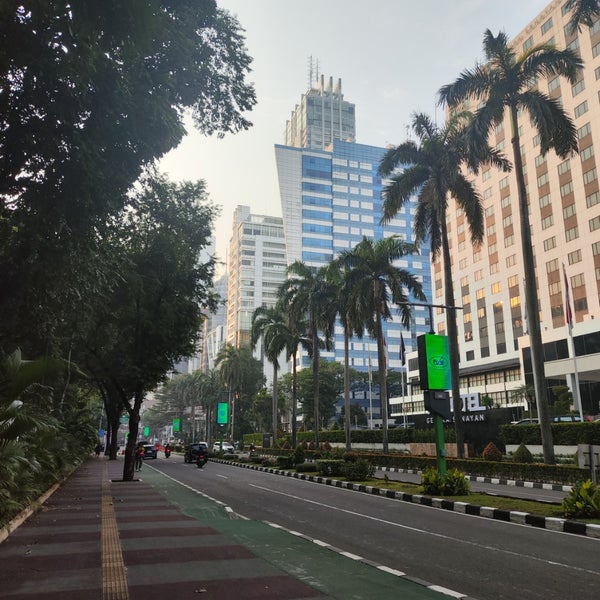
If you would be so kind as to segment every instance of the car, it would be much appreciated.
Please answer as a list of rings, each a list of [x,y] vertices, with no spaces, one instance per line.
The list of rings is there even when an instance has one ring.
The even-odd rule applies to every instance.
[[[137,442],[137,447],[143,447],[144,451],[143,459],[149,459],[157,459],[157,451],[155,445],[149,444],[143,441]]]
[[[560,415],[558,416],[554,416],[552,419],[553,422],[566,423],[579,422],[583,421],[579,415]]]
[[[221,448],[224,453],[234,453],[235,451],[234,446],[229,442],[223,441],[222,444],[222,448],[221,446],[221,442],[215,442],[213,445],[213,451],[216,452],[221,452]]]
[[[205,442],[199,442],[187,445],[184,452],[184,462],[189,463],[196,462],[199,454],[203,451],[204,457],[204,463],[208,462],[207,461],[208,449],[208,444]]]
[[[528,425],[539,424],[539,420],[536,418],[525,418],[527,419],[523,419],[516,421],[512,421],[511,424],[514,425]]]

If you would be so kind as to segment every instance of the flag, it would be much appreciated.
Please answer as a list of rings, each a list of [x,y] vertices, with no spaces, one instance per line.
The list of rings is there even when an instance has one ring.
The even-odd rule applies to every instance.
[[[565,289],[565,315],[566,323],[569,329],[570,334],[572,331],[573,323],[573,319],[570,300],[570,295],[569,284],[565,268],[564,263],[562,264],[563,270],[564,281]]]
[[[372,367],[370,349],[368,352],[368,373],[369,383],[372,383],[373,379],[372,378]]]
[[[403,367],[406,363],[406,350],[402,334],[401,332],[400,339],[400,358],[401,364]]]

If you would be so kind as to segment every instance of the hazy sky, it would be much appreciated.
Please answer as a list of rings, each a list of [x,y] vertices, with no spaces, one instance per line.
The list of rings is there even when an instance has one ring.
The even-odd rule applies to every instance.
[[[441,86],[454,80],[463,69],[472,67],[482,56],[483,31],[488,28],[495,33],[503,29],[512,39],[549,3],[545,0],[338,0],[217,0],[219,6],[236,15],[245,33],[248,53],[253,59],[249,80],[255,84],[258,102],[249,116],[254,125],[250,130],[220,139],[202,137],[190,127],[188,135],[178,148],[163,158],[161,168],[175,180],[206,180],[210,199],[223,210],[216,224],[217,255],[224,261],[231,232],[233,210],[240,204],[249,205],[254,213],[280,216],[281,212],[273,144],[282,144],[286,120],[308,87],[310,56],[325,77],[341,78],[344,98],[356,105],[357,142],[378,146],[403,142],[412,112],[424,112],[441,120],[443,112],[436,104],[436,93]]]

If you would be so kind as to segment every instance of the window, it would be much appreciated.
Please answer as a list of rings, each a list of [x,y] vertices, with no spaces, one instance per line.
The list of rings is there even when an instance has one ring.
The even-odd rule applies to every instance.
[[[560,87],[560,77],[556,77],[548,82],[548,89],[549,93],[556,89]]]
[[[474,276],[475,281],[480,281],[483,277],[483,270],[481,269],[475,271]]]
[[[583,79],[571,87],[572,95],[574,97],[580,93],[585,89],[585,83]]]
[[[558,259],[553,259],[553,260],[546,262],[546,273],[550,273],[558,270],[559,268]]]
[[[501,190],[509,186],[509,177],[507,176],[503,178],[502,178],[499,183],[499,189]]]
[[[491,275],[498,273],[499,269],[499,263],[497,262],[493,263],[491,263],[489,267],[490,274],[493,274]]]
[[[590,134],[591,134],[591,126],[590,122],[588,122],[577,130],[577,135],[579,140],[586,136]]]
[[[589,226],[590,232],[600,229],[600,216],[597,216],[589,221]]]
[[[548,174],[547,172],[537,178],[537,186],[540,187],[548,183],[549,179]]]
[[[512,275],[514,276],[509,277],[508,282],[508,287],[515,287],[517,284],[518,286],[518,276],[516,275]]]
[[[536,134],[538,135],[535,135],[532,141],[534,147],[536,147],[541,144],[540,143],[541,138],[540,134]]]
[[[542,222],[542,229],[544,230],[552,226],[553,224],[553,215],[549,215],[549,216],[543,219]]]
[[[492,188],[490,187],[485,190],[483,194],[483,199],[486,200],[490,198],[492,194]]]
[[[504,247],[507,248],[513,245],[514,245],[514,235],[512,234],[507,236],[506,236],[504,240]]]
[[[488,257],[496,252],[497,252],[497,244],[495,243],[488,245]]]
[[[552,28],[553,24],[552,18],[550,18],[542,24],[541,29],[541,34],[543,35],[545,34]]]
[[[494,215],[494,208],[492,205],[485,208],[485,217],[488,218]]]
[[[533,36],[530,36],[523,44],[523,52],[525,52],[532,47],[534,42],[533,40]]]
[[[550,194],[545,194],[539,198],[539,204],[540,208],[543,208],[551,203],[551,199]]]
[[[569,159],[567,159],[559,164],[558,167],[558,174],[561,175],[569,171],[570,169],[570,163]]]
[[[482,181],[484,182],[488,180],[491,176],[491,169],[488,169],[482,173]]]
[[[578,118],[580,117],[588,111],[588,103],[589,102],[585,101],[575,107],[574,112],[575,117]]]
[[[516,255],[514,254],[509,256],[506,259],[506,264],[507,268],[514,266],[516,263]]]
[[[600,202],[600,192],[596,191],[586,197],[586,204],[588,208],[592,207]]]
[[[567,219],[571,217],[575,216],[576,212],[574,203],[571,204],[565,207],[563,207],[563,219]]]
[[[583,178],[584,184],[588,184],[593,181],[597,179],[597,172],[596,168],[594,168],[588,171],[587,171],[583,174]]]
[[[509,227],[512,223],[513,222],[512,215],[509,215],[503,219],[503,228]]]
[[[551,236],[553,237],[548,238],[543,242],[543,246],[545,251],[548,251],[556,247],[556,240],[555,236]]]
[[[594,156],[594,149],[593,145],[591,145],[580,151],[580,157],[582,162]]]
[[[578,227],[576,226],[566,231],[565,232],[565,238],[567,242],[571,241],[578,238],[579,237],[578,232]]]
[[[572,181],[570,181],[560,187],[560,191],[561,197],[563,197],[567,195],[573,191],[573,185]]]
[[[595,45],[594,45],[592,49],[592,54],[594,58],[598,56],[600,53],[600,43]]]
[[[509,196],[507,196],[501,200],[501,206],[502,208],[506,208],[511,205],[511,197]]]
[[[546,155],[539,154],[541,155],[536,156],[535,161],[535,166],[538,167],[545,163],[546,161]]]
[[[492,294],[496,294],[500,292],[501,290],[501,286],[499,282],[496,282],[491,285],[491,292]]]
[[[579,262],[581,262],[582,258],[581,249],[578,249],[578,250],[568,253],[567,258],[568,256],[568,264],[570,265],[575,264]]]

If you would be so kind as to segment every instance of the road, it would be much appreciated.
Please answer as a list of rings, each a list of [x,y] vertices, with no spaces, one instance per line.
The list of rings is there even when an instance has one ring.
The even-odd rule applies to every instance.
[[[283,476],[211,462],[201,470],[175,456],[168,460],[150,461],[151,466],[229,506],[237,513],[251,519],[275,524],[393,569],[480,600],[534,600],[596,599],[600,592],[600,540],[466,515],[304,481]]]

